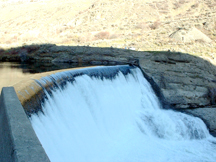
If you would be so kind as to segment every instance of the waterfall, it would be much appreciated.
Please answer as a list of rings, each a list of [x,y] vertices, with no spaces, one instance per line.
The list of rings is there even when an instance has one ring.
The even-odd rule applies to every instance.
[[[31,115],[30,120],[35,131],[50,160],[60,162],[70,161],[79,162],[193,162],[211,162],[216,161],[216,139],[210,135],[205,125],[201,119],[178,112],[162,109],[159,101],[139,68],[125,65],[123,66],[95,67],[65,72],[61,72],[41,79],[37,81],[41,86],[45,86],[48,82],[52,82],[54,86],[48,90],[44,89],[46,96],[44,101],[41,104],[43,110]]]

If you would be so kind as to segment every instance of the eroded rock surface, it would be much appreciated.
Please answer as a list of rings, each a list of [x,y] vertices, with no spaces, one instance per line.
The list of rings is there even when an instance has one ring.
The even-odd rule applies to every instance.
[[[165,99],[173,108],[182,108],[197,107],[201,107],[212,104],[214,99],[212,101],[209,92],[211,89],[215,87],[215,67],[211,64],[203,59],[186,54],[178,53],[160,52],[152,54],[148,60],[144,58],[140,59],[140,64],[143,70],[150,76],[151,76],[160,88]]]
[[[28,46],[4,51],[0,51],[0,61],[13,61],[36,62],[43,62],[47,64],[72,63],[96,65],[105,65],[128,64],[139,65],[143,71],[145,76],[151,84],[163,104],[164,108],[170,108],[182,110],[183,109],[189,113],[202,118],[207,124],[212,134],[216,133],[216,126],[212,119],[215,119],[215,109],[211,108],[206,109],[204,107],[216,105],[216,67],[209,62],[201,58],[187,54],[181,53],[153,51],[150,52],[146,51],[135,51],[126,49],[106,48],[100,48],[84,46],[58,46],[49,44],[47,45]],[[194,109],[199,108],[201,109]]]
[[[126,49],[108,48],[100,48],[85,46],[58,46],[50,44],[44,45],[28,46],[1,52],[0,55],[0,60],[5,61],[43,62],[48,62],[53,64],[64,63],[80,63],[78,64],[87,63],[93,65],[107,65],[124,64],[128,63],[133,64],[138,64],[136,60],[139,60],[139,64],[148,79],[152,84],[154,89],[162,100],[165,107],[169,107],[177,109],[180,108],[195,108],[215,105],[216,101],[216,91],[214,92],[216,85],[216,67],[207,61],[197,57],[187,54],[167,51],[167,52],[154,51],[149,52],[135,51]]]

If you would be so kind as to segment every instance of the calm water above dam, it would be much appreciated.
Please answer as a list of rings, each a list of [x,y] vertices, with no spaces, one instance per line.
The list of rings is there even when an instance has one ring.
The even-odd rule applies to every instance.
[[[210,135],[203,121],[198,118],[170,110],[163,110],[150,85],[143,76],[139,68],[124,66],[114,66],[112,67],[98,67],[86,69],[84,71],[80,70],[59,73],[41,79],[36,81],[42,85],[48,82],[52,82],[56,85],[50,92],[45,92],[47,97],[44,103],[40,103],[44,110],[36,114],[32,114],[30,118],[32,125],[38,137],[51,161],[100,162],[216,162],[216,139]],[[55,81],[61,78],[67,78],[70,77],[74,78],[69,80],[64,84],[59,84]]]
[[[23,79],[31,77],[33,74],[38,73],[56,70],[62,69],[71,68],[82,66],[89,66],[87,65],[69,64],[53,64],[49,63],[37,64],[25,64],[6,62],[0,62],[0,89],[1,91],[2,87],[12,86],[17,83],[21,82]]]
[[[5,87],[12,86],[17,83],[21,81],[25,78],[31,75],[30,72],[26,71],[20,67],[20,64],[14,63],[10,63],[4,62],[6,63],[0,63],[0,89],[1,91],[2,87]]]

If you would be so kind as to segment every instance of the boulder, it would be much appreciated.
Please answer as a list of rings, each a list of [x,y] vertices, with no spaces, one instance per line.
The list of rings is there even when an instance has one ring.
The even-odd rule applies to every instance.
[[[171,34],[170,37],[175,39],[176,41],[181,42],[187,43],[196,41],[200,41],[208,43],[212,42],[212,40],[206,35],[196,28],[194,26],[193,28],[187,29],[181,28]]]

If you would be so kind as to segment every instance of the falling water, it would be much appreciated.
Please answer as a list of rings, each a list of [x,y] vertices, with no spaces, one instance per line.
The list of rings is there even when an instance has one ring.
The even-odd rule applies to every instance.
[[[46,91],[46,98],[42,105],[43,110],[31,115],[30,119],[34,129],[38,137],[51,161],[63,162],[67,161],[82,162],[211,162],[216,161],[216,139],[210,135],[204,123],[198,118],[170,110],[163,110],[149,83],[147,82],[139,68],[127,66],[115,66],[111,67],[98,67],[59,73],[42,79],[36,82],[42,85],[52,81],[55,86],[52,90]],[[58,80],[63,79],[68,81],[59,83]]]

